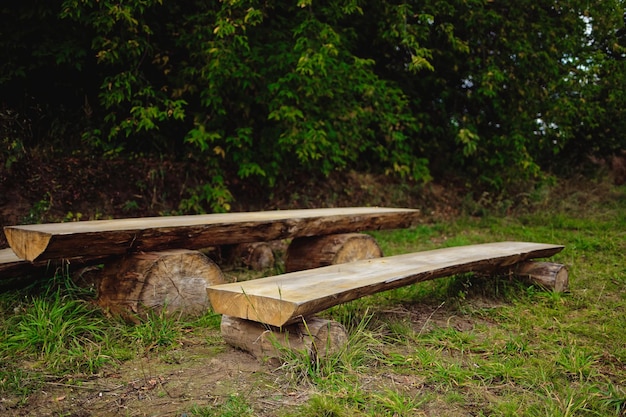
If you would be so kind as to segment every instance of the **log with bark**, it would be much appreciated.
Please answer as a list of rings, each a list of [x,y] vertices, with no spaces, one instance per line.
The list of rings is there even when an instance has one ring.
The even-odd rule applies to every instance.
[[[517,264],[511,271],[513,274],[526,281],[552,291],[557,292],[567,292],[569,289],[569,274],[566,266],[561,264],[549,262],[542,262],[528,261]]]
[[[501,242],[448,248],[360,261],[295,272],[249,281],[212,286],[207,289],[212,307],[216,312],[263,323],[279,327],[313,315],[327,308],[368,295],[435,278],[470,272],[492,272],[505,270],[522,261],[552,256],[562,250],[564,246],[527,242]]]
[[[366,259],[378,258],[382,256],[382,251],[374,238],[368,235],[360,233],[348,233],[340,234],[297,238],[292,241],[288,248],[285,263],[285,272],[292,272]]]
[[[229,245],[222,247],[222,255],[228,265],[241,266],[257,271],[260,271],[274,267],[275,263],[275,258],[272,246],[269,242],[256,242],[252,243],[245,243],[234,245]]]
[[[291,352],[298,352],[313,360],[325,357],[338,352],[346,346],[348,341],[347,331],[344,326],[337,322],[316,317],[311,317],[294,324],[280,328],[269,326],[256,322],[224,315],[221,324],[221,332],[224,340],[231,345],[246,351],[261,360],[276,358],[280,359]]]
[[[107,264],[102,272],[102,277],[99,288],[98,304],[111,313],[118,314],[133,321],[137,321],[151,312],[169,315],[179,314],[195,316],[204,314],[210,306],[206,290],[208,286],[225,283],[225,279],[219,267],[200,252],[182,249],[153,252],[140,252],[129,255],[120,260]]]
[[[7,240],[18,257],[32,261],[37,260],[124,254],[139,251],[155,251],[175,248],[200,249],[215,246],[276,240],[307,236],[409,227],[419,221],[419,211],[410,209],[357,207],[353,208],[335,208],[236,213],[107,220],[17,226],[8,226],[4,228]]]

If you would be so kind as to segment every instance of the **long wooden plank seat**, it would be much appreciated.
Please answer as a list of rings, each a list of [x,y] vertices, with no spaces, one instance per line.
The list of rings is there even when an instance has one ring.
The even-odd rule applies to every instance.
[[[463,273],[476,272],[491,272],[533,259],[549,257],[561,251],[565,247],[558,245],[523,242],[500,242],[447,248],[334,265],[248,281],[210,286],[206,289],[212,307],[217,313],[280,327],[312,315],[330,307],[368,295],[431,279]]]
[[[412,209],[356,207],[252,212],[181,216],[156,217],[12,226],[5,227],[4,231],[10,246],[18,257],[31,261],[66,258],[117,255],[140,251],[155,251],[175,248],[198,249],[213,246],[274,240],[360,231],[409,227],[417,222],[420,211]]]

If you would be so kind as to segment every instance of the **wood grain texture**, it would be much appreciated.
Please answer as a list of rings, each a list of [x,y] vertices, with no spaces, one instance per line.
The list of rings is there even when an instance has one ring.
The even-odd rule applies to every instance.
[[[107,265],[103,271],[99,289],[98,304],[108,311],[134,321],[150,312],[161,313],[169,316],[182,314],[188,316],[196,316],[206,313],[209,303],[206,291],[208,286],[226,282],[220,268],[203,254],[197,251],[182,249],[176,249],[167,251],[146,252],[134,253]]]
[[[277,328],[252,321],[224,315],[221,322],[221,333],[225,342],[250,353],[258,359],[263,360],[270,358],[279,358],[284,354],[285,350],[300,351],[306,354],[313,362],[317,358],[323,358],[338,352],[345,347],[348,341],[348,336],[345,327],[336,321],[313,317],[308,318],[304,321],[281,328]]]
[[[419,218],[419,211],[410,209],[356,207],[235,213],[108,220],[16,226],[6,226],[4,231],[10,246],[18,257],[31,261],[37,260],[106,255],[118,255],[138,251],[153,251],[174,248],[198,249],[213,246],[275,240],[298,237],[406,227],[416,224]]]
[[[346,233],[342,234],[305,237],[294,239],[289,246],[286,254],[285,267],[285,272],[293,272],[308,269],[360,260],[378,258],[382,256],[382,251],[374,238],[368,235],[360,233]]]
[[[333,306],[365,296],[418,282],[461,273],[476,272],[487,273],[508,268],[522,261],[552,256],[562,250],[564,246],[547,244],[522,242],[501,242],[448,248],[335,265],[243,282],[207,287],[211,305],[216,312],[280,327]]]
[[[538,285],[543,288],[551,290],[555,292],[567,292],[569,289],[569,275],[567,267],[561,264],[549,262],[540,262],[528,261],[519,263],[513,268],[512,273],[529,282]]]

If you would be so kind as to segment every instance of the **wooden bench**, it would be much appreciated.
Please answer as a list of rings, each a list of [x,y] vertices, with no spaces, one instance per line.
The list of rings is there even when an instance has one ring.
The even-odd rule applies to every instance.
[[[490,273],[531,259],[549,257],[561,251],[564,246],[537,243],[517,242],[501,242],[446,248],[401,255],[365,260],[284,274],[255,280],[210,286],[207,291],[212,306],[215,312],[279,327],[312,315],[333,306],[382,291],[388,290],[422,281],[463,273],[476,272]]]
[[[410,227],[419,220],[419,211],[410,209],[357,207],[253,212],[106,220],[14,226],[3,227],[10,246],[19,258],[31,261],[76,257],[85,257],[107,255],[121,255],[133,252],[166,250],[174,248],[197,249],[212,246],[354,232],[359,231]]]
[[[16,256],[29,261],[34,266],[69,258],[72,265],[86,266],[92,263],[105,263],[105,268],[98,276],[99,300],[102,306],[114,312],[124,314],[126,309],[132,314],[168,306],[169,310],[195,314],[209,306],[205,286],[226,282],[219,267],[195,250],[228,245],[254,244],[282,239],[292,239],[287,254],[286,270],[290,271],[348,261],[383,256],[373,237],[353,232],[410,227],[419,221],[419,210],[397,208],[355,207],[339,208],[253,212],[107,220],[14,226],[5,227],[4,232]],[[5,265],[6,271],[29,266],[23,261],[16,261],[13,256]],[[4,278],[0,266],[0,279]]]
[[[418,210],[390,208],[337,208],[187,216],[108,220],[4,227],[5,233],[12,249],[5,251],[5,262],[0,257],[0,272],[38,266],[63,259],[79,260],[82,266],[92,259],[106,262],[99,285],[99,304],[116,313],[142,314],[148,311],[169,309],[172,313],[203,313],[209,305],[209,299],[215,311],[223,314],[222,333],[228,342],[262,356],[273,350],[276,338],[291,347],[301,347],[317,354],[316,341],[329,340],[325,352],[338,348],[348,339],[344,328],[339,323],[314,317],[316,313],[335,305],[378,292],[430,279],[468,272],[492,273],[506,269],[558,291],[567,287],[567,270],[560,264],[527,262],[532,259],[552,256],[562,250],[563,246],[520,242],[506,242],[450,248],[384,258],[373,238],[359,239],[358,231],[411,227],[419,221]],[[267,241],[292,238],[288,254],[287,271],[297,271],[258,280],[227,284],[219,267],[196,249],[214,246]],[[366,250],[353,250],[365,242]]]
[[[8,248],[0,250],[0,276],[5,277],[12,277],[16,274],[25,273],[29,272],[32,267],[31,263],[20,258],[15,254],[11,248]]]
[[[287,343],[292,347],[288,334],[298,347],[309,349],[313,355],[317,349],[315,341],[334,352],[348,339],[337,323],[315,319],[314,315],[330,307],[376,293],[427,280],[458,274],[474,272],[491,274],[505,271],[534,278],[560,292],[567,288],[567,270],[561,265],[528,262],[533,259],[549,257],[561,251],[564,246],[547,244],[522,242],[501,242],[446,248],[335,265],[242,282],[210,286],[207,290],[212,308],[223,315],[222,334],[229,343],[249,351],[257,356],[272,355],[274,346],[268,339],[268,335],[282,343]]]

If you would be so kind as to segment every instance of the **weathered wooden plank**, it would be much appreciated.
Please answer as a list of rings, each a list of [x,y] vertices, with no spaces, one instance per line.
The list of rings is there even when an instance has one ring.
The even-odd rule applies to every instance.
[[[136,251],[154,251],[175,248],[197,249],[211,246],[283,239],[288,238],[359,231],[409,227],[417,222],[420,211],[410,209],[357,207],[353,208],[339,208],[253,212],[108,220],[16,226],[6,226],[4,231],[10,246],[18,257],[32,261],[36,260],[123,254]]]
[[[11,248],[3,248],[5,249],[0,249],[0,265],[7,265],[13,263],[19,262],[23,262],[23,259],[17,257]]]
[[[22,259],[17,256],[11,248],[6,248],[4,249],[0,249],[0,281],[15,278],[42,274],[47,271],[54,273],[54,271],[63,266],[63,262],[38,261],[33,263]]]
[[[448,248],[422,252],[354,262],[301,271],[249,281],[212,286],[207,289],[211,305],[216,312],[279,327],[333,306],[365,296],[418,282],[461,273],[476,272],[489,272],[508,267],[522,261],[552,256],[562,250],[563,246],[547,244],[522,242],[501,242]]]
[[[11,248],[0,249],[0,280],[3,279],[11,278],[22,275],[26,275],[37,269],[33,264],[18,257]]]
[[[107,256],[96,256],[88,258],[67,258],[52,260],[44,260],[32,262],[27,261],[20,258],[15,254],[11,248],[0,249],[0,281],[14,279],[20,279],[29,276],[37,276],[52,275],[58,271],[69,272],[91,265],[103,262],[107,260]]]

